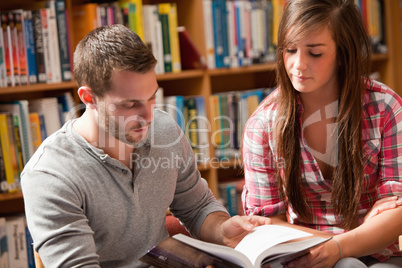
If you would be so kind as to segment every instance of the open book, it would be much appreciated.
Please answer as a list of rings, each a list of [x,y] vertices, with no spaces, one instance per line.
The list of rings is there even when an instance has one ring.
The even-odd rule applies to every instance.
[[[140,260],[156,267],[205,267],[211,264],[214,268],[225,267],[246,267],[248,268],[270,266],[271,268],[280,267],[284,264],[309,252],[310,248],[329,240],[325,238],[314,237],[310,234],[302,231],[287,227],[275,225],[265,225],[257,227],[247,235],[243,239],[234,249],[229,247],[201,241],[185,235],[179,234],[169,237],[148,251]],[[298,238],[305,238],[296,242],[287,242]]]

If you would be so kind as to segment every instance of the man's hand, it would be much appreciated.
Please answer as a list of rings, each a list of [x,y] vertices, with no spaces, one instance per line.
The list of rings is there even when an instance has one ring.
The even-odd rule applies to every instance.
[[[388,197],[377,200],[373,207],[372,208],[367,214],[364,218],[364,222],[365,222],[379,214],[387,210],[389,210],[397,207],[402,205],[402,197],[400,196],[391,196],[393,197]]]
[[[225,245],[234,248],[249,232],[255,228],[255,227],[272,223],[270,218],[259,216],[234,216],[222,223],[221,227],[221,231],[223,236],[223,241]]]

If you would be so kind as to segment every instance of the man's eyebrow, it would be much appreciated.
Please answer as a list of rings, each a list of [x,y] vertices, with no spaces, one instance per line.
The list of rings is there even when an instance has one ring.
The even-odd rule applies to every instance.
[[[144,100],[134,99],[126,99],[121,102],[140,102]],[[154,93],[149,99],[152,99],[156,94],[159,88],[159,86],[158,86]]]

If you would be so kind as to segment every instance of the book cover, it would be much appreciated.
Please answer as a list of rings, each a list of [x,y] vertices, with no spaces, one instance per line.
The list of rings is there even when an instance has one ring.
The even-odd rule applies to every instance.
[[[201,53],[195,44],[187,30],[184,25],[177,28],[179,39],[180,53],[180,57],[181,65],[183,70],[196,69],[206,69],[206,64],[205,57]]]
[[[63,0],[55,0],[55,8],[57,23],[57,27],[59,50],[60,59],[61,75],[62,81],[72,81],[72,72],[70,62],[71,62],[70,57],[69,44],[68,37],[67,18],[66,14],[65,1]]]
[[[30,10],[24,10],[23,13],[23,25],[25,45],[26,53],[28,77],[28,83],[31,84],[36,84],[38,80],[37,79],[37,67],[35,49],[35,42],[34,29],[32,15],[32,11]]]
[[[45,62],[45,54],[43,37],[42,30],[41,11],[39,10],[32,10],[32,17],[34,32],[36,62],[37,66],[37,74],[38,82],[41,83],[45,83],[47,82],[47,78]]]
[[[242,239],[242,240],[235,248],[204,242],[182,234],[179,234],[169,237],[148,251],[140,260],[156,267],[205,267],[209,265],[216,267],[243,267],[250,268],[268,265],[274,266],[284,264],[296,258],[308,253],[309,249],[322,243],[330,239],[318,237],[314,237],[310,234],[302,231],[287,227],[275,225],[263,225],[256,228]],[[303,241],[294,242],[290,242],[291,240],[303,238]]]

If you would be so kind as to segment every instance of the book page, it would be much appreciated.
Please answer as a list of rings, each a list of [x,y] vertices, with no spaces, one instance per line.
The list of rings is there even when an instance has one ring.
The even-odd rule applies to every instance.
[[[312,236],[312,234],[291,228],[282,226],[274,225],[265,225],[254,228],[254,230],[244,237],[242,241],[234,249],[242,253],[247,256],[254,265],[256,260],[262,252],[269,248],[281,243],[295,239]]]

